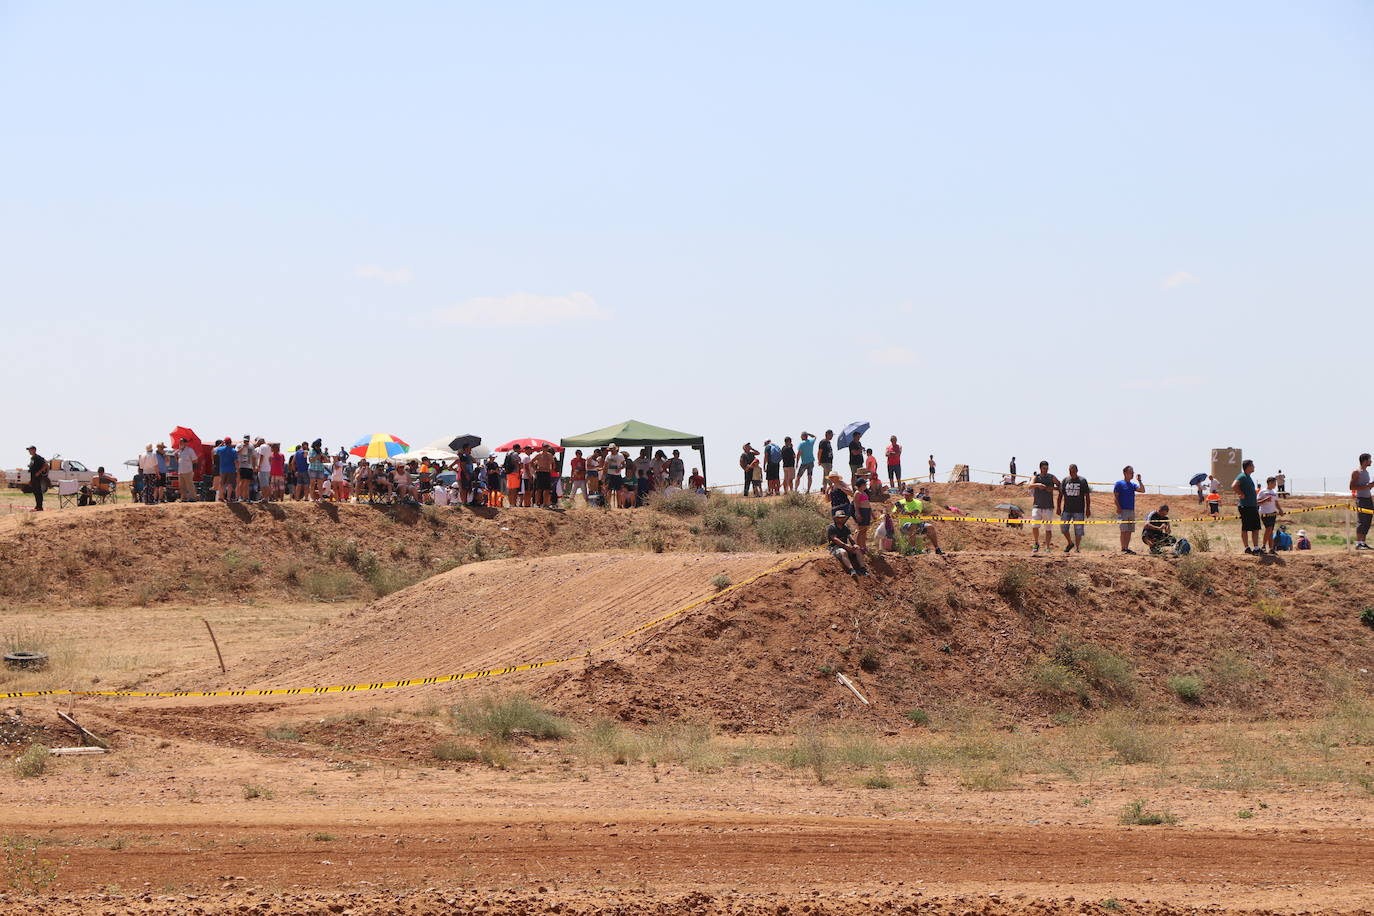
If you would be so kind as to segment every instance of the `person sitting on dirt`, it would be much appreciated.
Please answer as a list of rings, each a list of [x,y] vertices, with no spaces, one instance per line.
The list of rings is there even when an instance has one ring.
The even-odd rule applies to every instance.
[[[910,544],[916,535],[927,537],[936,555],[945,555],[939,545],[938,533],[929,522],[921,521],[919,517],[925,514],[927,503],[916,496],[912,487],[907,487],[902,498],[895,503],[895,511],[903,520],[900,527],[903,534]]]
[[[847,516],[853,512],[852,499],[853,491],[840,474],[832,472],[826,479],[829,489],[829,494],[832,516],[843,513]]]
[[[1311,550],[1312,546],[1305,530],[1300,529],[1297,533],[1296,550]]]
[[[867,576],[868,572],[863,564],[861,551],[854,541],[847,523],[848,515],[843,511],[835,511],[832,516],[832,523],[827,530],[827,546],[829,551],[851,576]]]
[[[1172,545],[1175,541],[1171,533],[1171,525],[1169,517],[1169,507],[1161,504],[1158,509],[1149,513],[1141,533],[1142,540],[1152,553],[1158,553],[1164,548]]]

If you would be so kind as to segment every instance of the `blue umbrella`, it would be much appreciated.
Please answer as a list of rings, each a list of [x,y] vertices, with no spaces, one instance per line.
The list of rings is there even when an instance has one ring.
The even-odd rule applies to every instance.
[[[837,441],[837,446],[842,449],[848,447],[855,436],[861,436],[868,431],[870,427],[870,423],[866,421],[857,421],[847,425],[840,434]]]
[[[1193,475],[1189,482],[1189,485],[1195,487],[1204,481],[1208,479],[1208,474],[1204,472]]]

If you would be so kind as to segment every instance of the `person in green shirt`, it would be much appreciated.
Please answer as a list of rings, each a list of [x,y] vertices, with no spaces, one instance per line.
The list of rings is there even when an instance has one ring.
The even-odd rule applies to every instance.
[[[914,535],[922,535],[927,538],[937,555],[945,555],[939,544],[938,534],[931,523],[918,520],[912,517],[924,515],[926,508],[925,503],[915,495],[913,488],[908,487],[904,490],[902,498],[896,501],[895,512],[904,519],[900,527],[906,537]]]
[[[1253,478],[1254,462],[1247,458],[1242,464],[1242,473],[1233,481],[1232,489],[1238,496],[1238,512],[1241,521],[1243,546],[1246,554],[1263,554],[1261,544],[1262,530],[1257,493],[1257,487]]]

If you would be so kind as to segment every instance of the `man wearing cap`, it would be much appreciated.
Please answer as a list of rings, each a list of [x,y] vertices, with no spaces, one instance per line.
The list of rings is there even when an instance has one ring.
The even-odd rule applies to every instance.
[[[868,572],[863,565],[861,553],[853,538],[847,523],[847,513],[838,510],[832,517],[832,523],[827,530],[827,547],[829,551],[852,577],[867,576]]]
[[[182,501],[192,501],[194,496],[194,466],[198,459],[197,450],[191,446],[186,437],[181,437],[179,442],[176,454],[179,493]]]
[[[271,475],[271,463],[272,449],[263,437],[257,437],[254,444],[254,469],[257,477],[258,493],[258,500],[264,502],[268,500],[272,490]]]
[[[245,433],[237,450],[237,499],[242,502],[249,500],[254,474],[254,464],[256,457],[250,436]]]
[[[138,458],[138,467],[143,479],[142,499],[146,503],[152,503],[156,501],[156,490],[159,474],[157,457],[154,453],[154,446],[149,442],[145,448],[145,453]]]
[[[617,444],[613,442],[609,444],[609,451],[604,460],[606,477],[605,493],[608,505],[613,508],[620,508],[620,492],[623,482],[623,477],[626,465],[626,456],[620,452]]]
[[[903,494],[903,498],[896,502],[896,512],[904,517],[900,527],[909,542],[916,535],[922,535],[927,538],[937,555],[945,555],[938,542],[938,534],[929,522],[920,521],[919,517],[925,513],[925,504],[915,493],[913,488],[908,485]]]
[[[44,511],[43,503],[44,493],[49,485],[49,464],[47,460],[38,454],[36,446],[32,445],[27,447],[30,457],[29,464],[30,488],[35,500],[35,505],[32,511]]]
[[[219,501],[224,502],[230,501],[234,497],[237,462],[237,450],[233,444],[232,437],[225,437],[214,451],[214,459],[219,473],[218,477],[219,485]]]

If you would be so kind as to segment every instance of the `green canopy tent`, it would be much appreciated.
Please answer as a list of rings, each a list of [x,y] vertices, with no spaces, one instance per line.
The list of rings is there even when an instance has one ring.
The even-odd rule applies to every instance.
[[[689,446],[701,454],[701,474],[706,477],[706,467],[703,436],[668,429],[633,420],[628,420],[609,427],[574,436],[562,438],[559,444],[565,448],[592,448],[604,446],[614,443],[621,447],[634,446]]]

